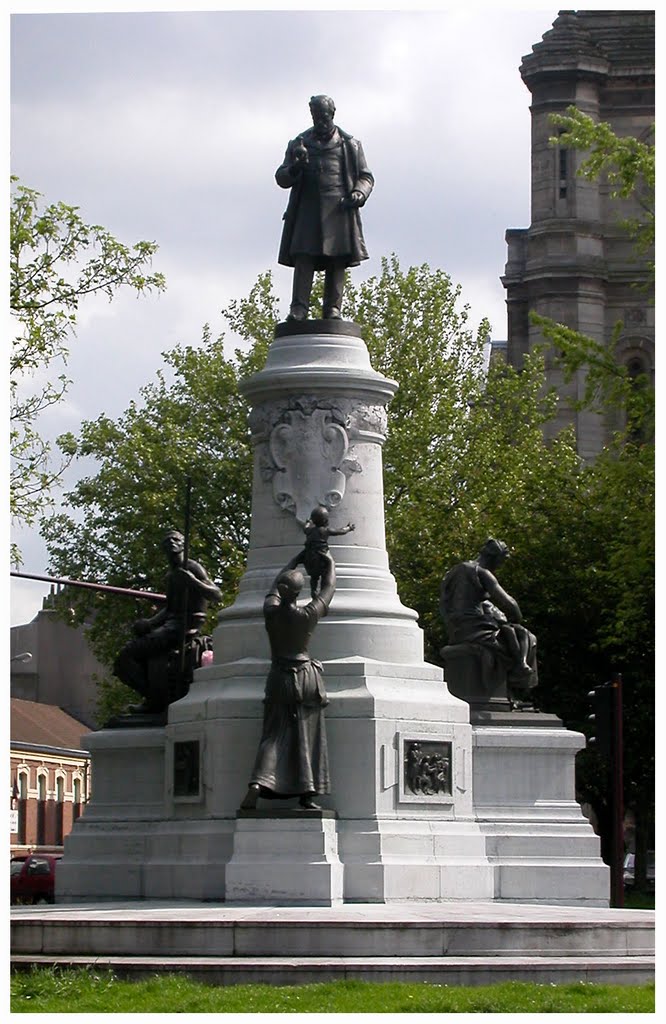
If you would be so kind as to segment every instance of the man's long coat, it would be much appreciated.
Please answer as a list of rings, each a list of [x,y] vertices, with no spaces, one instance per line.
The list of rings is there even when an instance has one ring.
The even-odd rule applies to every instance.
[[[294,266],[295,260],[292,250],[292,241],[301,203],[302,177],[299,172],[295,177],[290,170],[294,160],[294,149],[301,144],[307,145],[315,140],[314,128],[310,128],[289,142],[283,162],[275,173],[276,181],[283,188],[291,188],[288,205],[283,218],[284,224],[278,260],[281,265]],[[367,166],[360,141],[338,128],[337,131],[342,141],[343,178],[347,197],[354,191],[361,192],[364,203],[374,187],[374,178]],[[368,257],[363,235],[359,208],[343,210],[342,215],[348,218],[351,241],[351,253],[345,255],[345,266],[355,266]],[[315,269],[325,269],[328,261],[323,254],[315,254]],[[326,249],[326,238],[322,247]]]

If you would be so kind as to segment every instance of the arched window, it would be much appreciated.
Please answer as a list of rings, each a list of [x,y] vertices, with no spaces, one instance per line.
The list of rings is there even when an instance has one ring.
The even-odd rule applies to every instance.
[[[36,839],[37,845],[44,845],[46,842],[46,810],[47,788],[47,778],[45,773],[39,773],[37,780],[38,799],[37,808],[37,835]]]
[[[638,397],[648,385],[650,370],[645,353],[633,353],[625,359],[625,364],[633,389]],[[629,423],[629,439],[635,444],[645,443],[648,439],[644,422],[636,420],[633,425]],[[637,403],[639,408],[643,403]]]
[[[22,845],[26,845],[27,813],[28,787],[28,771],[18,771],[18,843]]]
[[[63,845],[64,825],[64,779],[61,775],[56,778],[56,804],[55,827],[55,845]]]
[[[80,815],[82,810],[81,801],[82,784],[80,778],[74,778],[73,783],[73,819],[76,820]]]
[[[643,359],[639,356],[632,356],[626,361],[626,366],[629,376],[633,381],[637,381],[640,376],[647,373],[647,368]]]

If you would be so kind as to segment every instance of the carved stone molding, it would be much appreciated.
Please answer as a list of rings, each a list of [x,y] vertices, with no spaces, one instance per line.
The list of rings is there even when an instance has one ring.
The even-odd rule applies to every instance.
[[[316,396],[303,395],[290,397],[287,401],[282,400],[262,403],[254,407],[250,412],[249,421],[253,442],[257,444],[267,440],[275,426],[284,421],[291,412],[298,411],[307,416],[312,414],[316,409],[330,411],[332,421],[344,426],[352,440],[367,440],[383,443],[387,434],[387,411],[385,405],[380,403],[372,404],[349,398],[328,399]]]
[[[624,309],[624,322],[626,326],[647,325],[647,310],[643,307],[630,307]]]
[[[258,450],[258,463],[262,479],[272,482],[274,499],[281,509],[292,512],[300,523],[305,523],[315,505],[323,505],[332,510],[342,502],[348,477],[364,470],[353,442],[384,443],[388,421],[386,409],[382,404],[373,405],[349,398],[329,399],[310,395],[292,396],[287,400],[262,403],[251,410],[249,421],[253,442]]]

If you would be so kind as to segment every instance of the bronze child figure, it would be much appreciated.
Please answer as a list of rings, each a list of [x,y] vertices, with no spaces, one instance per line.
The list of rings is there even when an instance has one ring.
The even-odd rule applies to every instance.
[[[326,567],[326,562],[323,556],[329,553],[328,540],[329,536],[342,536],[354,530],[356,525],[349,523],[341,529],[335,529],[329,526],[329,513],[327,508],[323,506],[317,506],[312,511],[309,519],[304,526],[305,538],[305,547],[298,557],[298,562],[303,564],[310,578],[311,596],[315,597],[319,588],[323,572]]]

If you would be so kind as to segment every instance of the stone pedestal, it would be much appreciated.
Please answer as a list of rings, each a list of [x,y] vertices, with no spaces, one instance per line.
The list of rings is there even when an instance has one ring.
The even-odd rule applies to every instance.
[[[343,321],[310,321],[279,326],[264,369],[243,384],[243,390],[252,406],[250,421],[254,451],[254,468],[251,533],[247,565],[235,603],[222,611],[213,638],[215,663],[228,664],[251,656],[270,657],[262,611],[263,599],[278,570],[304,546],[303,526],[316,504],[329,507],[331,527],[339,528],[353,521],[355,532],[330,540],[337,573],[336,593],[328,615],[318,626],[316,644],[320,661],[356,656],[397,664],[420,664],[423,660],[422,635],[416,624],[417,615],[400,602],[386,553],[383,499],[382,448],[386,435],[387,406],[398,385],[372,369],[367,349],[356,325]]]
[[[248,562],[234,605],[222,611],[213,637],[215,664],[199,672],[188,696],[170,708],[167,746],[199,734],[201,738],[207,780],[201,815],[234,817],[248,782],[261,731],[263,689],[271,658],[262,612],[264,598],[278,571],[304,546],[303,525],[316,505],[327,505],[335,529],[353,521],[354,532],[330,539],[337,575],[336,593],[327,616],[319,623],[311,644],[311,655],[323,663],[330,705],[325,709],[333,793],[318,800],[326,810],[337,812],[336,830],[345,900],[379,901],[464,895],[463,887],[450,881],[456,870],[469,870],[466,898],[492,896],[492,874],[483,855],[483,841],[473,817],[471,794],[471,734],[468,705],[449,694],[440,669],[424,663],[422,634],[413,611],[401,604],[388,563],[385,541],[381,450],[386,434],[386,406],[398,386],[373,370],[357,326],[344,322],[326,321],[280,326],[263,370],[245,383],[244,390],[252,406],[250,421],[255,452],[251,535]],[[439,790],[411,790],[406,765],[420,753],[441,767]],[[234,835],[245,851],[256,837],[240,818]],[[270,848],[271,823],[263,822],[262,848]],[[442,838],[448,828],[456,837],[449,848]],[[272,828],[277,838],[285,826],[278,818]]]
[[[438,668],[425,664],[406,666],[353,658],[324,661],[324,674],[330,703],[325,712],[333,793],[317,798],[324,809],[338,814],[334,823],[343,875],[344,901],[384,902],[447,898],[452,899],[493,898],[493,874],[484,853],[485,844],[472,807],[472,734],[466,705],[450,696]],[[235,843],[241,821],[247,834],[246,818],[236,820],[236,812],[245,793],[261,732],[263,689],[269,661],[247,659],[231,665],[212,666],[200,672],[188,697],[172,707],[166,735],[166,764],[174,762],[169,750],[176,743],[199,741],[202,754],[202,787],[198,803],[173,802],[173,815],[235,822]],[[410,767],[418,755],[430,758],[440,770],[439,790],[418,781]],[[284,802],[259,801],[267,816]],[[273,827],[278,835],[285,825],[277,816]],[[263,832],[271,832],[270,818],[262,820]],[[270,857],[267,837],[260,852]],[[237,888],[234,900],[244,899]]]
[[[262,904],[316,905],[332,906],[343,903],[343,870],[338,854],[338,839],[334,811],[305,812],[293,809],[289,811],[240,811],[237,818],[232,856],[226,868],[225,898],[227,902]]]
[[[566,730],[555,716],[515,713],[487,717],[487,724],[473,726],[473,780],[475,815],[486,841],[486,853],[493,867],[495,899],[518,902],[572,905],[609,906],[609,869],[600,858],[599,840],[575,799],[575,753],[586,745],[584,735]]]
[[[65,855],[58,867],[56,890],[58,902],[81,898],[117,898],[141,898],[145,896],[145,866],[148,856],[146,837],[164,817],[164,730],[160,728],[131,728],[89,733],[82,743],[91,752],[92,774],[91,799],[65,842]]]

